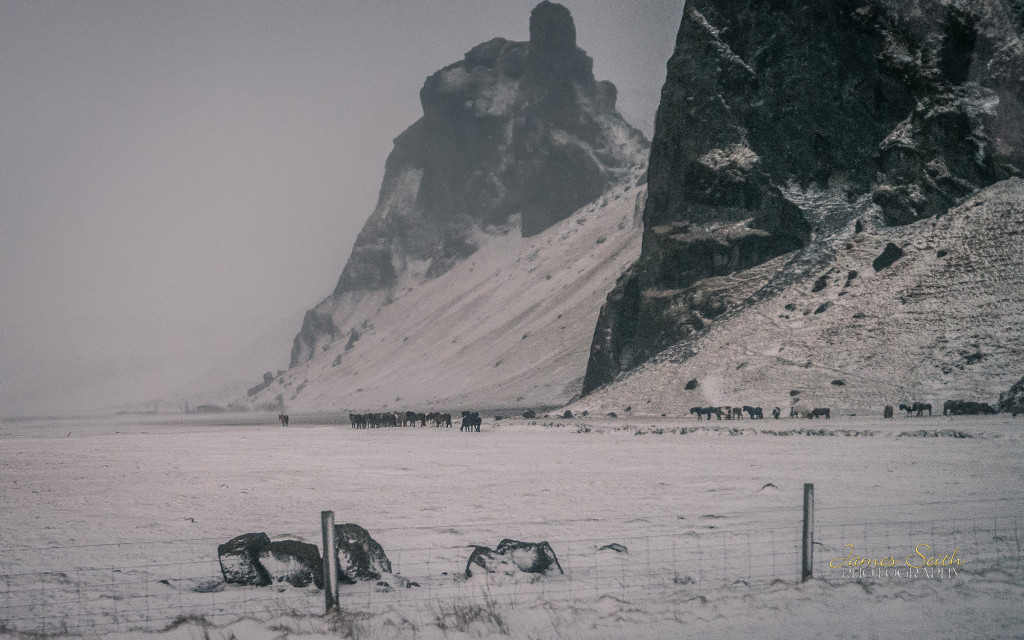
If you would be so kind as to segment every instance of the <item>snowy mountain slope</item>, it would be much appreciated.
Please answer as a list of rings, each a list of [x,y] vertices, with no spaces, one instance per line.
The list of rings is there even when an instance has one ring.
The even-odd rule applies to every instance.
[[[517,42],[496,38],[472,48],[462,59],[428,76],[419,93],[424,115],[396,138],[386,163],[378,203],[360,232],[333,292],[307,313],[292,345],[291,368],[318,357],[323,345],[335,339],[351,314],[364,314],[363,305],[393,298],[395,292],[438,278],[482,248],[492,229],[515,225],[525,237],[533,236],[589,204],[627,177],[639,156],[647,156],[648,141],[615,110],[617,91],[613,83],[595,80],[592,59],[577,46],[574,20],[564,5],[543,1],[530,13],[530,41]]]
[[[899,227],[885,227],[876,208],[861,234],[850,224],[800,250],[734,276],[710,279],[705,286],[739,300],[774,281],[774,293],[716,321],[705,333],[670,348],[637,369],[571,406],[574,411],[619,411],[631,405],[634,412],[681,414],[698,405],[750,405],[788,409],[791,404],[832,407],[832,411],[881,414],[883,405],[917,401],[930,402],[938,412],[944,399],[966,398],[992,403],[1024,373],[1024,179],[1010,178],[985,189],[945,215]],[[906,253],[892,265],[876,272],[871,264],[891,241]],[[692,379],[699,381],[696,390],[683,388]],[[787,269],[796,269],[797,275],[786,276]]]
[[[279,394],[289,411],[370,411],[438,408],[448,410],[560,405],[580,391],[594,325],[602,302],[621,272],[639,256],[641,231],[640,216],[647,187],[634,186],[646,168],[641,155],[627,179],[596,201],[537,235],[523,239],[515,222],[477,234],[478,251],[437,278],[421,281],[428,261],[409,264],[398,286],[388,291],[348,292],[333,319],[339,331],[334,340],[319,347],[316,357],[291,369],[249,400],[256,406],[274,404]]]
[[[686,3],[674,53],[669,61],[651,147],[649,191],[641,258],[617,284],[600,315],[584,385],[586,394],[679,342],[689,340],[745,301],[708,296],[702,280],[766,269],[771,261],[798,250],[797,258],[758,298],[799,277],[818,278],[811,260],[827,263],[834,249],[815,243],[866,214],[869,204],[880,223],[894,228],[943,214],[992,184],[1024,173],[1024,46],[1020,20],[1002,0],[889,2],[880,0],[825,5],[811,0],[772,4],[750,0],[693,0]],[[966,225],[965,237],[977,231]]]

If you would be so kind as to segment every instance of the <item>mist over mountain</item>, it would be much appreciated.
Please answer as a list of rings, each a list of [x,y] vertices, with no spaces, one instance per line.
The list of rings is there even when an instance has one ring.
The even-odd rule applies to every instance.
[[[596,218],[611,220],[609,229],[590,238],[584,248],[563,246],[551,256],[578,256],[561,267],[587,283],[578,283],[574,295],[583,294],[587,301],[572,301],[573,339],[560,341],[573,358],[574,367],[551,369],[570,378],[545,395],[549,402],[564,402],[577,392],[590,333],[601,300],[613,280],[636,254],[624,252],[638,241],[638,228],[634,223],[635,199],[642,189],[630,192],[645,170],[648,141],[616,112],[616,86],[594,78],[592,59],[576,45],[575,21],[564,6],[546,1],[536,5],[529,17],[529,42],[517,42],[496,38],[472,48],[463,59],[428,76],[419,93],[424,115],[396,138],[386,164],[378,203],[363,228],[333,292],[306,315],[292,348],[289,375],[309,381],[294,401],[303,407],[303,398],[316,396],[318,387],[333,385],[335,407],[350,390],[336,379],[349,373],[350,356],[381,357],[358,352],[369,344],[374,331],[389,331],[416,314],[443,312],[436,304],[468,293],[473,276],[455,269],[468,261],[501,271],[509,280],[513,273],[534,274],[516,252],[547,246],[551,229],[591,204],[591,229]],[[386,357],[394,365],[432,350],[442,359],[446,345],[403,334],[403,351]],[[504,335],[514,336],[520,351],[522,336],[560,319],[556,313],[539,324],[525,316],[502,322]],[[405,298],[421,296],[427,285],[434,294],[398,319],[392,316]],[[273,383],[251,394],[256,405],[274,404]],[[539,305],[544,287],[526,292],[527,308]],[[499,378],[523,374],[504,358]],[[497,293],[487,304],[515,308],[516,304]],[[461,359],[450,364],[465,377],[469,370]],[[463,332],[472,331],[473,317],[461,319]],[[615,220],[601,212],[625,207]],[[319,372],[311,378],[297,369],[304,366]],[[452,382],[448,388],[461,389],[466,385]],[[548,272],[544,284],[559,274]],[[517,289],[509,283],[504,296]]]

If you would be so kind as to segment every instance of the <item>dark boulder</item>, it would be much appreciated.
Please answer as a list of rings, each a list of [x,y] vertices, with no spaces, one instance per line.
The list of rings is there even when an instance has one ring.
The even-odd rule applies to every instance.
[[[323,565],[319,547],[313,544],[294,540],[271,541],[265,552],[261,555],[260,562],[274,582],[285,582],[296,587],[305,587],[313,583],[317,588],[323,588]]]
[[[383,573],[391,573],[391,563],[380,544],[361,526],[350,523],[335,525],[336,547],[338,551],[338,562],[339,582],[351,584],[360,581],[378,581]]]
[[[890,266],[899,259],[904,256],[903,250],[895,244],[890,242],[885,247],[882,253],[872,262],[872,267],[876,273]]]
[[[518,570],[510,559],[485,546],[474,546],[474,550],[471,554],[466,566],[465,573],[466,577],[472,577],[474,565],[478,567],[487,573],[496,573],[508,575],[514,575]]]
[[[503,539],[494,550],[483,546],[476,546],[467,563],[465,576],[472,577],[474,565],[489,573],[501,573],[512,576],[517,572],[547,574],[553,567],[558,569],[559,573],[564,573],[550,544],[546,541],[537,543],[524,542],[511,539]]]
[[[253,586],[265,586],[278,582],[285,582],[297,587],[304,587],[314,583],[319,589],[323,586],[321,553],[316,545],[294,540],[271,541],[265,533],[247,533],[218,546],[218,557],[225,582]]]
[[[265,586],[272,583],[271,577],[260,561],[261,556],[268,552],[271,542],[268,536],[262,533],[249,533],[238,536],[218,546],[218,558],[225,582],[229,583],[256,586]]]
[[[519,570],[529,573],[545,573],[553,566],[558,569],[560,573],[564,573],[553,550],[548,542],[544,541],[537,543],[524,542],[511,539],[502,539],[495,552],[510,558]]]
[[[692,390],[696,389],[699,385],[698,380],[695,378],[690,380],[685,384],[684,389],[687,390]]]

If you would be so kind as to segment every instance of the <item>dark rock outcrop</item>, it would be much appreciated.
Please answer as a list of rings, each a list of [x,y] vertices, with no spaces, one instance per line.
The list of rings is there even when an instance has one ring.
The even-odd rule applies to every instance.
[[[1000,394],[998,406],[1000,412],[1010,413],[1015,415],[1024,413],[1024,376],[1021,380],[1014,384],[1007,392]]]
[[[830,236],[870,215],[881,225],[901,225],[943,213],[987,185],[1024,172],[1024,55],[1019,17],[1001,0],[917,0],[905,3],[871,0],[761,2],[754,0],[691,0],[686,3],[674,53],[670,60],[652,142],[642,255],[611,292],[596,327],[583,392],[589,392],[672,345],[704,330],[707,322],[747,301],[696,295],[701,280],[745,270],[792,251],[799,250],[789,262],[809,271],[814,264],[828,261]],[[808,272],[788,276],[814,278]]]
[[[246,394],[250,397],[254,396],[268,387],[272,384],[275,378],[274,374],[270,372],[265,372],[263,376],[263,382],[248,389]]]
[[[413,277],[427,279],[440,276],[478,250],[474,240],[478,233],[519,222],[523,236],[535,235],[597,197],[630,172],[648,145],[640,132],[627,124],[615,110],[616,90],[612,83],[594,79],[592,59],[576,45],[574,18],[564,6],[546,1],[536,5],[529,18],[529,43],[496,38],[472,48],[463,59],[429,76],[419,93],[424,116],[397,137],[386,163],[378,203],[359,235],[332,295],[307,315],[292,351],[291,367],[313,358],[320,343],[333,338],[336,329],[329,320],[346,294],[391,290],[412,263],[427,263],[426,269]]]
[[[391,563],[380,544],[363,528],[355,523],[335,524],[336,547],[338,551],[338,568],[339,582],[351,584],[361,581],[378,581],[383,574],[391,573]]]

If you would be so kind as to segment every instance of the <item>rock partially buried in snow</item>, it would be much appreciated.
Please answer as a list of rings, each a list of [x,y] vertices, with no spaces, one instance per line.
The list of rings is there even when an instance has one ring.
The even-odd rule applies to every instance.
[[[599,548],[598,551],[613,551],[617,553],[628,553],[628,548],[624,545],[617,543],[610,543]]]
[[[240,535],[218,546],[218,557],[225,582],[253,586],[265,586],[278,582],[285,582],[297,587],[305,587],[312,583],[319,588],[323,586],[321,557],[319,549],[316,545],[294,540],[273,541],[263,532]]]
[[[553,567],[557,568],[560,573],[564,573],[550,544],[544,541],[538,543],[524,542],[511,539],[503,539],[495,550],[481,546],[476,546],[467,563],[465,574],[469,577],[473,576],[472,565],[476,565],[489,573],[502,573],[513,576],[517,571],[545,574]]]
[[[473,565],[475,565],[487,573],[498,573],[508,575],[515,575],[518,570],[510,559],[485,546],[474,546],[474,550],[471,554],[465,570],[465,577],[473,577]]]
[[[227,542],[218,546],[218,557],[225,582],[229,583],[256,586],[266,586],[272,583],[270,575],[260,562],[260,556],[268,550],[271,543],[269,537],[264,533],[248,533],[233,538]]]
[[[890,266],[904,255],[903,249],[891,242],[886,245],[883,251],[872,263],[873,269],[877,272],[882,270]]]
[[[338,551],[338,564],[339,582],[353,584],[359,581],[379,581],[382,574],[391,573],[391,563],[380,544],[370,536],[367,530],[356,524],[348,523],[335,525],[336,547]]]
[[[323,588],[323,566],[319,547],[313,544],[294,540],[271,541],[265,553],[261,555],[260,562],[269,575],[273,582],[285,582],[296,587],[306,587],[312,583],[318,588]]]

